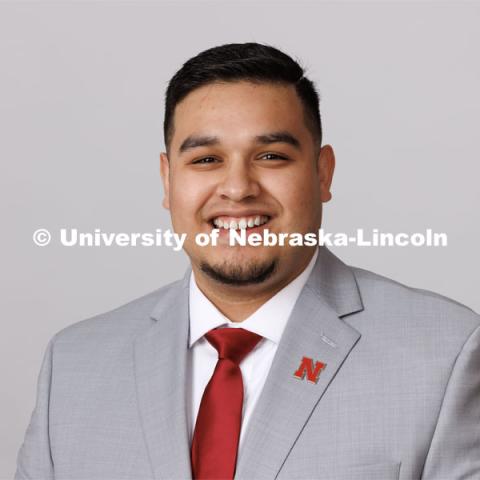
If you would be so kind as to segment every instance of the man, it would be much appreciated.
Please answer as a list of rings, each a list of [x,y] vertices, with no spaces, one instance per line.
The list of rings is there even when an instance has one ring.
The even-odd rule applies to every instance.
[[[345,265],[324,247],[230,246],[227,240],[230,229],[254,232],[317,232],[321,224],[322,203],[329,201],[335,159],[331,146],[321,146],[322,133],[316,90],[293,59],[271,46],[248,43],[223,45],[203,52],[184,64],[167,88],[164,132],[166,152],[161,154],[161,173],[165,191],[164,206],[170,210],[174,231],[187,234],[185,249],[192,263],[182,279],[117,309],[73,325],[56,334],[49,343],[39,377],[37,403],[19,455],[16,478],[69,479],[168,479],[172,478],[311,479],[480,479],[480,319],[472,310],[434,293],[413,289],[367,271]],[[220,227],[219,244],[201,247],[194,240],[197,233],[209,233]]]

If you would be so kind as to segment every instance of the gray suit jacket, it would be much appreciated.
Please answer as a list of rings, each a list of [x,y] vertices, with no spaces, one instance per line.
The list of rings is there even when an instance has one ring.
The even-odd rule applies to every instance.
[[[236,479],[418,480],[443,480],[480,479],[480,317],[464,306],[438,295],[405,286],[362,269],[348,267],[325,248],[321,246],[317,262],[295,306],[285,330],[264,387],[250,421],[237,464]],[[38,381],[37,402],[17,459],[16,479],[64,479],[101,480],[191,478],[185,404],[188,326],[188,269],[183,279],[110,312],[74,324],[54,335],[48,345]],[[297,379],[293,374],[304,356],[326,363],[316,383]]]

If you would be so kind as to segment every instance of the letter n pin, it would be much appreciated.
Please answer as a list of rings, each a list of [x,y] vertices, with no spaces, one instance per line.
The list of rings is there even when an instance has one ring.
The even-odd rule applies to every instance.
[[[315,365],[312,358],[306,357],[304,355],[297,370],[293,374],[296,379],[304,380],[306,375],[307,381],[315,384],[317,383],[321,372],[326,367],[325,363],[319,361],[315,361]]]

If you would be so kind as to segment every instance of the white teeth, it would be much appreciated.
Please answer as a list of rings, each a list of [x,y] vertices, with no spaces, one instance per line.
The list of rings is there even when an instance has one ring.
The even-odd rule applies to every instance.
[[[257,215],[256,217],[245,218],[241,218],[237,220],[223,220],[219,218],[213,219],[213,223],[215,227],[219,228],[228,229],[235,229],[233,230],[251,228],[261,225],[265,223],[270,219],[266,216],[261,216]]]

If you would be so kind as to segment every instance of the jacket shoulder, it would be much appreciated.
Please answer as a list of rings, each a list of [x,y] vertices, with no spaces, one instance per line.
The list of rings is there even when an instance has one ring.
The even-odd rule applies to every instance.
[[[158,304],[163,304],[168,303],[170,296],[174,294],[181,286],[182,280],[178,280],[162,287],[113,309],[82,320],[74,323],[57,332],[52,339],[55,343],[62,342],[72,342],[84,340],[89,338],[102,339],[107,337],[112,340],[117,340],[122,337],[131,340],[133,335],[140,332],[151,325],[153,321],[150,316],[152,312]]]
[[[356,267],[350,267],[356,279],[366,311],[374,309],[372,306],[383,313],[396,314],[413,322],[434,322],[438,326],[452,324],[456,329],[460,328],[470,333],[480,326],[480,315],[467,306],[447,297],[429,290],[412,287],[370,271]]]

